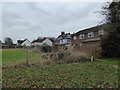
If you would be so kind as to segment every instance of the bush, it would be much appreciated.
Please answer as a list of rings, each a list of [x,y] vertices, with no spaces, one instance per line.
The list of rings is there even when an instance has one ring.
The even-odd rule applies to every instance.
[[[93,55],[95,59],[101,59],[101,53],[99,52],[95,52],[91,55]]]
[[[58,60],[59,60],[63,63],[68,63],[79,62],[83,62],[90,61],[90,58],[85,55],[84,53],[76,52],[71,52],[71,53],[67,51],[65,52],[59,52],[58,55]]]
[[[85,62],[90,61],[90,58],[82,55],[81,56],[77,56],[71,55],[65,58],[64,59],[65,62],[68,63],[81,62]]]
[[[58,59],[61,59],[65,56],[64,53],[58,53]]]
[[[61,51],[57,52],[53,53],[54,52],[50,53],[45,54],[47,53],[45,53],[43,56],[43,60],[42,64],[45,65],[50,65],[61,64],[65,64],[68,63],[66,64],[70,63],[81,62],[86,62],[90,61],[90,57],[87,57],[85,53],[77,52],[73,51],[75,52],[71,51],[73,52],[65,51]]]
[[[68,56],[69,54],[70,56],[70,52],[64,51],[62,52],[58,52],[57,56],[58,54],[58,59],[62,59]]]
[[[41,46],[40,49],[42,52],[51,52],[52,51],[52,47],[47,45],[43,45],[45,46]]]
[[[59,48],[58,46],[52,46],[52,52],[58,52]]]

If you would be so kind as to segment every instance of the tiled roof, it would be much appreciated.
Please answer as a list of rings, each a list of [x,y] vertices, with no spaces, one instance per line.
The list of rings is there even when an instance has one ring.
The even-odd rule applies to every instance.
[[[44,38],[42,39],[33,40],[32,43],[37,42],[41,42],[46,39]]]
[[[59,35],[58,38],[62,37],[60,38],[64,39],[71,39],[72,38],[70,33],[65,33],[67,34]]]
[[[37,42],[41,42],[45,40],[46,39],[48,39],[52,41],[53,43],[55,41],[54,38],[38,38],[37,40],[33,40],[32,43]]]
[[[18,45],[19,44],[23,44],[22,43],[27,40],[30,42],[28,39],[23,39],[25,40],[17,40]]]

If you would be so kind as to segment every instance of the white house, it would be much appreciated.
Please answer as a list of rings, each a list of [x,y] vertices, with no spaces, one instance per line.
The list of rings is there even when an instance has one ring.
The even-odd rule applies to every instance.
[[[17,41],[18,43],[18,45],[23,46],[31,47],[29,46],[31,46],[31,42],[27,39],[23,40],[19,40]]]
[[[54,42],[54,40],[50,38],[38,38],[37,40],[33,40],[32,45],[33,46],[40,46],[45,44],[51,46],[53,46]]]
[[[53,43],[50,39],[46,38],[46,39],[42,41],[42,43],[47,45],[52,46],[53,44]]]
[[[72,40],[71,34],[69,33],[67,33],[61,32],[61,36],[60,34],[57,39],[59,43],[59,45],[66,46],[71,46],[72,44],[71,40]]]

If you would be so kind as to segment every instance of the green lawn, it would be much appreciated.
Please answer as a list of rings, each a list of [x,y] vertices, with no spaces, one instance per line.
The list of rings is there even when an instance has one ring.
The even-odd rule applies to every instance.
[[[39,67],[31,67],[12,69],[3,69],[3,87],[14,88],[41,88],[39,87],[46,88],[65,88],[63,87],[70,88],[89,88],[93,87],[100,88],[98,87],[105,88],[117,88],[118,86],[118,61],[116,60],[104,60],[100,61],[90,62],[82,63],[78,63],[59,65],[55,65],[41,68]]]
[[[2,52],[2,62],[3,66],[11,66],[19,64],[27,62],[26,61],[26,50],[22,49],[3,49]],[[35,63],[41,60],[41,56],[35,53],[33,53],[29,51],[28,54],[29,63],[32,64],[30,63]]]

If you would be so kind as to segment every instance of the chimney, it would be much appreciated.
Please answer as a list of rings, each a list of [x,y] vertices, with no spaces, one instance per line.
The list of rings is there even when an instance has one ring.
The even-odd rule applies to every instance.
[[[66,32],[61,32],[61,35],[64,35],[65,33]]]

